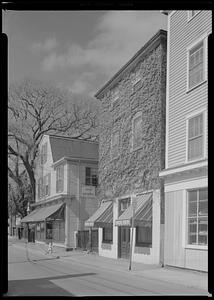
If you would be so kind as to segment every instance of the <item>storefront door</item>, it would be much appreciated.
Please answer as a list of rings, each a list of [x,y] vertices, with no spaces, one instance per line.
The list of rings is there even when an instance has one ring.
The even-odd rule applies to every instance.
[[[125,226],[121,226],[120,228],[119,226],[119,245],[118,243],[119,249],[119,258],[129,258],[130,252],[130,227]]]

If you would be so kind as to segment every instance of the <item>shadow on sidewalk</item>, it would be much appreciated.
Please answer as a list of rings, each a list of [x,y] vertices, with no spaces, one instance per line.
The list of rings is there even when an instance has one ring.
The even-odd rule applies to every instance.
[[[13,280],[8,282],[8,291],[7,296],[76,296],[71,293],[63,289],[51,282],[51,280],[63,279],[75,277],[87,276],[96,275],[96,273],[79,273],[81,274],[66,275],[51,277],[42,278],[37,279],[17,280]]]

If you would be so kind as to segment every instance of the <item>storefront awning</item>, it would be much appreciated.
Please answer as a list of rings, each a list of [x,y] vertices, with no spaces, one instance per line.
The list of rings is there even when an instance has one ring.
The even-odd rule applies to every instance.
[[[134,227],[142,225],[143,226],[151,226],[152,220],[152,193],[150,193],[146,194],[138,195],[136,201],[136,205],[134,219]],[[116,227],[117,226],[131,226],[133,210],[132,212],[132,206],[130,205],[115,222]]]
[[[50,217],[58,211],[64,205],[62,204],[56,204],[58,205],[54,205],[40,208],[33,211],[28,215],[22,219],[21,218],[21,223],[29,223],[43,221],[46,219]]]
[[[88,227],[108,227],[113,226],[113,205],[112,201],[105,201],[107,202],[102,202],[100,206],[96,212],[86,221],[85,222],[85,226]]]

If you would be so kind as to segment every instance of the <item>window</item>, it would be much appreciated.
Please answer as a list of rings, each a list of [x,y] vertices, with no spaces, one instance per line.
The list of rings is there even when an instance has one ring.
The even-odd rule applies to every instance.
[[[135,91],[140,87],[141,83],[141,79],[140,70],[138,70],[137,72],[136,70],[136,74],[135,72],[132,80],[133,90]]]
[[[104,227],[103,230],[103,241],[101,242],[106,243],[112,243],[113,239],[113,227]]]
[[[204,81],[204,63],[205,65],[204,58],[204,42],[202,41],[199,43],[191,49],[189,51],[189,84],[188,88],[190,89],[196,86],[202,82]]]
[[[65,166],[61,165],[57,167],[56,170],[56,192],[62,192],[64,187],[64,167]]]
[[[42,188],[42,178],[39,178],[38,181],[38,196],[39,200],[43,195]]]
[[[46,163],[47,159],[47,143],[43,144],[45,145],[42,145],[41,152],[41,164],[42,164]]]
[[[116,158],[119,154],[119,131],[115,131],[112,135],[111,148],[111,154],[112,158]]]
[[[98,185],[98,181],[97,168],[86,167],[86,171],[85,184],[91,186],[96,186]]]
[[[147,247],[151,247],[152,245],[152,227],[145,227],[137,226],[136,229],[136,246]]]
[[[204,150],[204,135],[203,124],[204,114],[202,113],[198,115],[193,117],[188,120],[188,160],[196,159],[199,158],[203,157]]]
[[[116,90],[116,89],[112,92],[111,97],[111,106],[114,107],[116,105],[117,101],[119,98],[119,90]]]
[[[202,189],[194,190],[188,192],[188,244],[193,245],[207,245],[208,243],[208,191],[207,187]]]
[[[47,174],[44,178],[44,192],[45,196],[51,195],[50,194],[50,174]]]
[[[132,149],[134,150],[140,147],[142,143],[142,115],[138,113],[133,119],[132,130]]]
[[[119,216],[128,208],[131,202],[131,199],[130,198],[127,198],[119,200]]]

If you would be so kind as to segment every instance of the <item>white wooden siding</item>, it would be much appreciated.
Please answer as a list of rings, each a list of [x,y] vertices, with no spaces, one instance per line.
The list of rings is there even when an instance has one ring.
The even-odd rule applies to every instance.
[[[165,232],[164,255],[164,263],[167,265],[171,265],[180,267],[184,267],[185,260],[184,259],[184,249],[182,246],[182,233],[183,203],[182,198],[183,190],[173,192],[169,192],[165,194]]]
[[[183,190],[176,190],[176,191],[165,192],[165,230],[164,253],[164,264],[174,266],[205,271],[207,271],[208,265],[208,251],[205,249],[197,249],[199,248],[192,249],[188,248],[185,243],[185,228],[186,224],[185,215],[186,205],[184,199],[184,194],[187,192]]]
[[[187,92],[187,47],[193,43],[196,40],[206,33],[211,33],[212,27],[212,11],[202,11],[195,16],[192,20],[188,22],[188,11],[176,11],[170,18],[170,44],[169,49],[170,63],[168,71],[169,79],[168,92],[169,100],[167,113],[169,118],[168,127],[168,133],[167,154],[168,168],[185,163],[186,153],[186,115],[187,115],[197,110],[207,107],[208,96],[207,89],[207,81],[202,84],[191,91]]]

